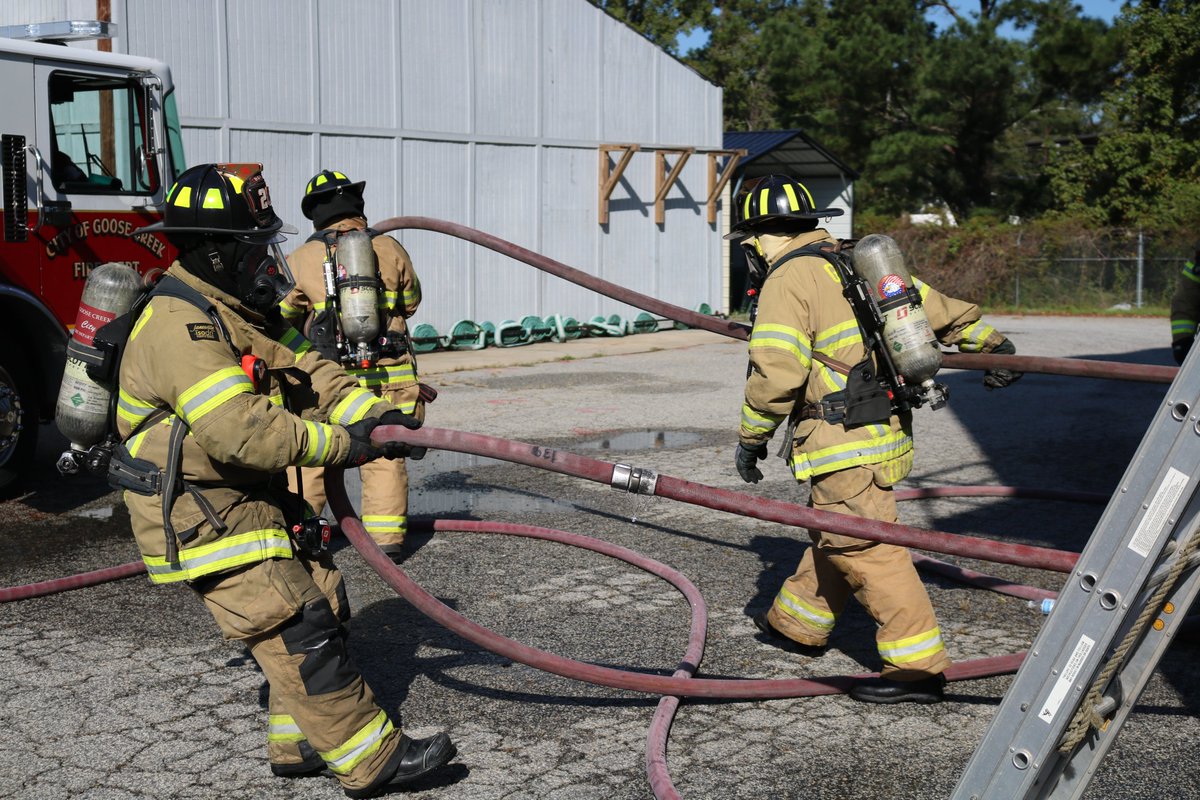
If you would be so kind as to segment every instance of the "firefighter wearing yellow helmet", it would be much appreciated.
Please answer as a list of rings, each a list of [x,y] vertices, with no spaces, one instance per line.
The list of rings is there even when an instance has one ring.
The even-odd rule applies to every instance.
[[[163,221],[141,231],[161,231],[180,252],[133,322],[120,363],[117,422],[120,440],[110,466],[110,482],[123,489],[137,542],[152,583],[183,583],[197,591],[225,637],[248,647],[270,685],[268,751],[272,772],[286,778],[332,772],[349,797],[373,797],[446,764],[457,752],[445,733],[412,741],[380,706],[347,654],[345,632],[350,613],[342,578],[325,547],[327,536],[317,520],[305,519],[299,500],[287,490],[283,472],[293,465],[357,465],[395,454],[370,442],[370,433],[379,423],[419,427],[421,422],[358,386],[339,366],[312,353],[298,355],[280,340],[296,341],[295,333],[280,317],[277,304],[292,289],[292,278],[278,245],[287,229],[273,211],[259,164],[204,164],[187,169],[168,193]]]
[[[353,182],[339,171],[322,170],[308,182],[301,204],[303,214],[314,223],[315,232],[288,258],[296,278],[296,287],[280,306],[285,318],[306,332],[307,337],[326,357],[341,362],[361,386],[419,419],[425,419],[416,363],[408,340],[407,319],[415,313],[421,301],[421,287],[408,252],[396,240],[369,229],[364,212],[363,181]],[[404,458],[371,462],[361,467],[363,524],[376,542],[396,562],[402,560],[407,529],[408,475]],[[326,503],[322,468],[302,469],[299,480],[291,474],[292,485],[318,513]],[[407,451],[409,458],[419,459],[425,452],[420,448]]]
[[[855,376],[881,373],[866,345],[863,325],[843,291],[846,278],[811,246],[838,244],[817,220],[842,214],[841,209],[818,209],[806,187],[791,178],[772,174],[747,184],[738,195],[732,234],[746,250],[752,287],[757,291],[757,306],[749,346],[750,367],[745,387],[735,466],[744,481],[756,484],[763,476],[757,462],[767,457],[767,443],[780,429],[788,439],[780,448],[796,480],[811,482],[810,506],[818,509],[889,522],[899,519],[892,486],[910,473],[913,457],[911,410],[894,408],[886,392],[855,392]],[[784,582],[768,611],[753,618],[767,641],[805,655],[820,655],[851,594],[878,623],[877,646],[883,664],[880,679],[858,682],[850,694],[857,700],[876,703],[937,702],[943,698],[944,671],[950,662],[930,600],[905,548],[811,529],[812,546],[806,550],[794,575]],[[914,288],[937,340],[966,352],[1016,352],[1008,339],[982,320],[978,306],[946,296],[918,280]],[[987,388],[1006,386],[1020,374],[992,369],[984,378]],[[897,290],[898,277],[888,275],[888,291]]]

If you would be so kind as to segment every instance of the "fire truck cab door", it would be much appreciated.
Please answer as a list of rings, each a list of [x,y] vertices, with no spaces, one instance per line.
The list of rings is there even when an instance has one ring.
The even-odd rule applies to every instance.
[[[40,184],[30,196],[30,241],[37,245],[40,268],[38,292],[59,319],[73,320],[84,280],[91,268],[110,261],[126,263],[142,272],[168,266],[165,242],[151,235],[132,236],[138,228],[155,221],[164,196],[166,169],[162,81],[153,74],[76,62],[45,59],[34,61],[36,96],[36,152],[30,151],[27,168],[32,181]]]

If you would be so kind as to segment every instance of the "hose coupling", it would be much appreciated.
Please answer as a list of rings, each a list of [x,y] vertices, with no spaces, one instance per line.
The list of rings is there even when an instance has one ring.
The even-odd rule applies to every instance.
[[[655,491],[658,476],[655,471],[622,464],[615,464],[612,472],[611,483],[612,488],[626,491],[631,493],[653,495]]]

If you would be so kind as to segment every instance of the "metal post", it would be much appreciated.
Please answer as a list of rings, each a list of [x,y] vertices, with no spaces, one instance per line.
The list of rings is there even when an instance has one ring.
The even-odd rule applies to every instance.
[[[1135,304],[1137,308],[1141,308],[1143,304],[1144,253],[1144,238],[1143,231],[1140,227],[1138,233],[1137,266],[1136,301]]]

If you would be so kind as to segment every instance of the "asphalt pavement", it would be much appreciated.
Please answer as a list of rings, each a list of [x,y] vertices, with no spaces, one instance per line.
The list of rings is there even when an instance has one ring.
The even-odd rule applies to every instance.
[[[335,798],[343,795],[332,779],[279,780],[267,770],[262,676],[242,646],[224,641],[200,602],[184,587],[156,587],[140,576],[0,605],[0,796],[27,798]],[[647,732],[659,697],[590,685],[514,663],[442,628],[396,596],[344,542],[337,556],[355,609],[351,653],[384,705],[416,736],[447,729],[460,749],[453,766],[407,794],[421,798],[621,800],[653,797],[644,766]],[[626,337],[421,356],[421,373],[441,394],[428,410],[427,425],[500,437],[635,466],[714,487],[802,503],[806,497],[777,458],[764,463],[765,481],[749,487],[737,477],[732,460],[746,361],[745,344],[702,331],[668,331]],[[749,616],[766,607],[808,543],[803,531],[661,498],[634,496],[582,479],[477,456],[435,451],[411,466],[411,517],[493,520],[545,526],[620,544],[679,570],[696,584],[708,606],[708,638],[699,677],[803,678],[877,671],[873,621],[853,603],[839,622],[826,655],[816,659],[791,654],[762,641]],[[840,695],[765,701],[683,701],[670,733],[666,761],[678,793],[687,800],[948,798],[1011,680],[1011,675],[952,683],[942,705],[869,706]],[[688,644],[689,605],[670,585],[619,560],[555,543],[481,533],[414,533],[404,570],[428,591],[471,619],[520,642],[585,662],[670,676]],[[917,464],[903,487],[993,484],[1113,493],[1167,388],[1163,385],[1031,374],[1004,391],[986,392],[977,372],[943,370],[950,406],[916,412]],[[47,456],[31,476],[26,495],[0,505],[0,587],[26,584],[135,561],[137,554],[120,499],[95,478],[58,479]],[[1198,645],[1182,639],[1169,650],[1085,796],[1101,798],[1200,798]],[[901,521],[924,528],[1072,550],[1081,550],[1102,512],[1100,505],[1004,498],[946,498],[903,503]],[[992,317],[1023,355],[1066,356],[1170,365],[1165,319],[1029,317]],[[924,576],[954,661],[1019,652],[1029,645],[1043,618],[1023,601],[930,575]],[[940,555],[946,561],[1055,591],[1063,575]],[[62,441],[46,427],[41,448],[50,456]]]

